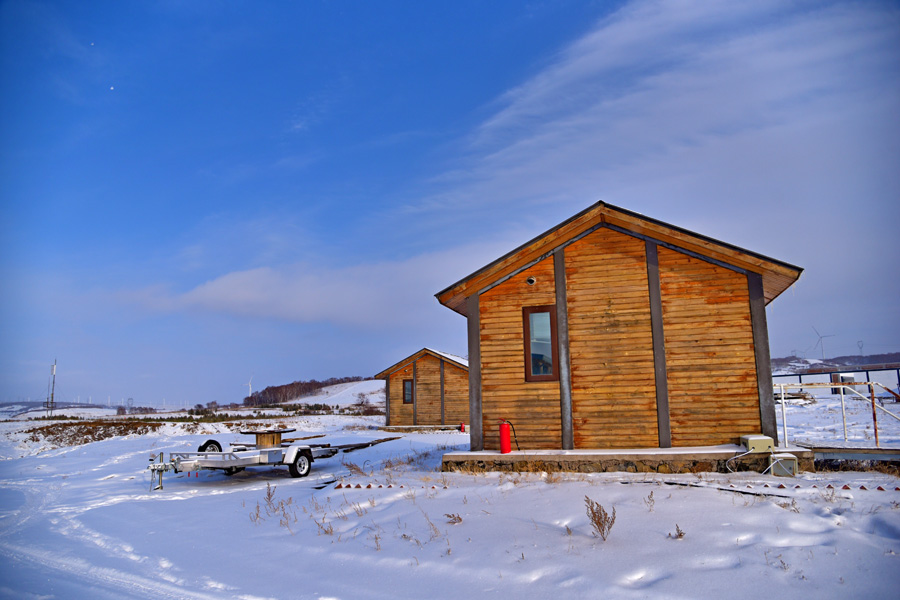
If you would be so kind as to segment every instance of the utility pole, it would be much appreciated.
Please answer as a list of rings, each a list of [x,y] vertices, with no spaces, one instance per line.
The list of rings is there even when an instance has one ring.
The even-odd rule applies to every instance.
[[[48,397],[45,403],[45,407],[47,411],[47,415],[48,417],[52,416],[52,412],[55,407],[55,379],[57,363],[55,359],[51,369],[51,381],[49,393]]]

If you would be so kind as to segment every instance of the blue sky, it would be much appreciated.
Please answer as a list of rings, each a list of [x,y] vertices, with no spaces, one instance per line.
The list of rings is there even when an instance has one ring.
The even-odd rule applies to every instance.
[[[898,351],[900,241],[900,7],[897,3],[791,2],[50,2],[0,1],[0,132],[2,136],[0,254],[3,293],[0,299],[0,401],[43,399],[52,360],[59,361],[59,398],[152,405],[241,401],[252,375],[254,389],[301,379],[373,374],[424,346],[465,354],[465,319],[436,303],[434,293],[600,199],[806,268],[802,280],[768,307],[772,355],[817,354],[815,328],[825,335],[827,354]]]

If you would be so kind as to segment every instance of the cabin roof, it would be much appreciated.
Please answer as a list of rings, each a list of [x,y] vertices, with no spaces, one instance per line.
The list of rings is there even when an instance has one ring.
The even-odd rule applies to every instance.
[[[468,359],[452,354],[432,349],[426,347],[396,363],[374,376],[377,379],[384,379],[389,378],[390,374],[400,369],[426,355],[430,355],[449,362],[468,372]]]
[[[606,203],[601,201],[529,241],[436,294],[438,302],[466,316],[466,298],[485,289],[548,256],[557,248],[567,245],[598,227],[607,227],[645,239],[649,238],[665,246],[687,251],[743,271],[758,273],[762,276],[764,294],[766,305],[793,284],[802,272],[802,268]]]

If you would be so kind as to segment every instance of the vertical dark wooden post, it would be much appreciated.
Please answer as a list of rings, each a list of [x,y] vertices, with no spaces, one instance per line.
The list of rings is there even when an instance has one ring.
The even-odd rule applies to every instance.
[[[772,378],[764,292],[762,278],[758,273],[748,272],[747,276],[748,282],[750,313],[756,365],[758,394],[760,407],[761,433],[772,438],[777,446],[778,440],[777,424],[775,411],[773,382]]]
[[[481,375],[480,346],[480,321],[479,296],[475,294],[466,298],[468,343],[469,379],[469,389],[470,451],[480,451],[484,449],[482,421],[482,398]]]
[[[554,259],[554,268],[558,348],[560,400],[561,420],[561,439],[562,449],[574,449],[574,439],[570,358],[565,265],[565,248],[560,248],[553,253]]]
[[[445,425],[445,389],[444,366],[445,364],[443,359],[440,359],[440,396],[441,418],[441,425]]]
[[[645,244],[652,335],[656,396],[659,446],[664,449],[672,446],[668,391],[664,330],[662,310],[660,280],[658,260],[658,245],[648,239]]]
[[[390,419],[390,375],[389,373],[385,380],[385,398],[386,426],[391,426]]]
[[[418,394],[417,385],[417,361],[413,361],[413,388],[412,392],[413,398],[413,426],[417,425],[417,398]]]

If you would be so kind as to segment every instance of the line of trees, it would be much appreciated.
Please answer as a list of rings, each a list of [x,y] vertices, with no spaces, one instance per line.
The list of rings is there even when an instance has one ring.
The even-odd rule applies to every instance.
[[[311,395],[325,387],[345,383],[364,381],[364,377],[354,376],[352,377],[331,378],[321,381],[316,380],[302,381],[297,381],[288,384],[276,386],[270,386],[260,391],[255,392],[250,396],[244,398],[243,402],[244,406],[253,407],[284,403],[305,396]]]

